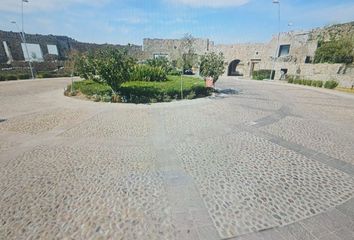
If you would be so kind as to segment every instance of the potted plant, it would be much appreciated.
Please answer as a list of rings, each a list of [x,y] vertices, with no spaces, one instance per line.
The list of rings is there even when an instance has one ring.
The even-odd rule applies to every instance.
[[[200,74],[205,80],[206,87],[209,87],[214,88],[215,83],[224,72],[225,71],[224,64],[224,57],[222,53],[217,54],[213,52],[209,53],[207,53],[201,56],[200,70]]]

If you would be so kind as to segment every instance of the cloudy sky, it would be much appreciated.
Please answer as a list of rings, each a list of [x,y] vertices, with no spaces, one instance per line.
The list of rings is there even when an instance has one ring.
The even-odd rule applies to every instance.
[[[186,32],[198,37],[209,38],[219,43],[262,42],[270,40],[271,36],[277,32],[277,5],[273,4],[271,0],[29,0],[29,3],[25,3],[25,31],[31,33],[66,35],[74,38],[80,41],[102,43],[119,43],[124,44],[129,43],[142,44],[142,38],[181,38]],[[281,4],[281,31],[308,29],[325,25],[350,21],[354,21],[354,0],[280,0]],[[9,22],[14,21],[21,22],[21,0],[0,0],[0,29],[15,31],[16,27]],[[287,25],[291,22],[292,26]]]

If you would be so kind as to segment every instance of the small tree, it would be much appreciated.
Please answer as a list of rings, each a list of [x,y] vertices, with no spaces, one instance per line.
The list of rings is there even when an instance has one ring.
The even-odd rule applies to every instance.
[[[204,77],[209,77],[213,78],[213,82],[215,85],[215,83],[224,72],[225,71],[224,64],[224,57],[222,53],[217,54],[213,52],[209,53],[208,53],[201,56],[200,71],[200,75]]]
[[[71,50],[67,55],[67,57],[64,63],[64,73],[68,75],[72,75],[74,76],[78,74],[76,67],[76,63],[81,56],[79,52],[76,50]]]
[[[130,76],[133,70],[133,68],[136,63],[128,54],[127,51],[121,51],[115,48],[105,48],[107,49],[100,50],[97,55],[97,59],[95,59],[95,64],[97,68],[97,73],[101,81],[106,83],[112,88],[114,92],[118,91],[121,84],[130,80]]]
[[[129,80],[134,66],[136,62],[130,57],[128,55],[127,51],[122,51],[118,49],[114,48],[107,48],[96,51],[98,52],[94,53],[90,53],[77,58],[75,66],[80,76],[86,79],[90,79],[98,82],[102,82],[106,83],[111,87],[114,92],[118,91],[121,84]]]
[[[75,64],[75,70],[81,78],[83,78],[87,80],[89,79],[98,81],[100,79],[97,79],[97,68],[95,60],[95,56],[93,52],[88,52],[90,53],[82,54],[78,54],[78,56],[74,58]]]
[[[198,57],[196,53],[195,55],[195,47],[194,49],[195,42],[195,38],[190,34],[185,34],[185,35],[182,40],[181,43],[179,55],[180,55],[180,64],[183,71],[190,69],[197,63],[197,59]]]

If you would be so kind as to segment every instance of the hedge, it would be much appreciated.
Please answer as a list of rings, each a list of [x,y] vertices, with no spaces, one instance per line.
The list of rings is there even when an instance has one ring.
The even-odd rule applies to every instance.
[[[260,80],[269,79],[271,72],[271,70],[256,70],[258,71],[253,71],[253,76],[252,76],[254,80]]]

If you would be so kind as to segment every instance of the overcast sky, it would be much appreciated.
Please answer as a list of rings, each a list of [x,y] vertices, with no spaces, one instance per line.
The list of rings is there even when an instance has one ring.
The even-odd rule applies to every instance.
[[[31,33],[66,35],[85,42],[106,43],[117,43],[124,44],[129,43],[142,44],[143,38],[181,38],[186,33],[190,33],[196,37],[209,38],[217,43],[263,42],[270,40],[271,36],[277,32],[277,5],[273,4],[271,0],[29,0],[29,3],[25,3],[25,31]],[[330,24],[354,21],[354,0],[280,0],[281,4],[281,31],[309,29]],[[0,29],[16,31],[15,26],[9,22],[16,21],[21,24],[21,0],[0,0]],[[292,22],[292,26],[288,26],[288,22]]]

